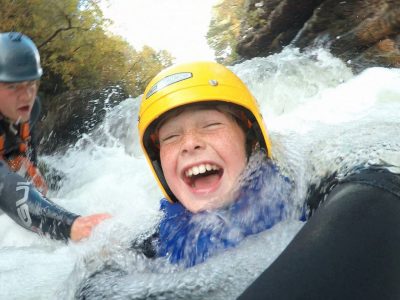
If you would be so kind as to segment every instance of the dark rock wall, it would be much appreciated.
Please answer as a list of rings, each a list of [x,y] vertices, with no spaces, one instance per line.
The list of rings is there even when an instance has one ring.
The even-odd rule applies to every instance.
[[[51,98],[42,99],[42,117],[37,126],[37,133],[39,144],[38,149],[40,154],[49,154],[66,150],[68,146],[73,145],[83,134],[88,133],[98,124],[103,120],[108,109],[116,105],[128,97],[121,89],[114,87],[98,91],[88,90],[68,92]]]
[[[249,18],[242,23],[242,38],[238,45],[236,50],[242,57],[247,59],[257,56],[263,56],[279,52],[286,46],[291,45],[304,49],[309,47],[322,46],[327,48],[336,56],[350,63],[356,72],[371,66],[400,67],[400,0],[349,0],[345,1],[323,0],[283,0],[263,1],[249,0],[246,7]],[[254,14],[257,14],[258,21],[256,25],[248,23],[250,19],[254,22]]]
[[[237,52],[245,58],[267,55],[281,51],[283,47],[290,43],[301,29],[306,21],[312,16],[315,7],[323,1],[321,0],[309,0],[297,1],[279,0],[265,1],[249,0],[246,5],[247,14],[253,16],[243,21],[242,25],[243,37],[237,48]],[[254,23],[254,18],[258,18],[258,24],[250,24],[250,20]]]

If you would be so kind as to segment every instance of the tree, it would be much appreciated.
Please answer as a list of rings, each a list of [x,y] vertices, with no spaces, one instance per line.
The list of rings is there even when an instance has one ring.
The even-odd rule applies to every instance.
[[[222,0],[213,7],[213,14],[207,34],[207,40],[209,45],[215,52],[215,56],[217,61],[224,64],[230,64],[238,59],[239,57],[235,50],[240,32],[241,19],[243,18],[244,10],[244,0]]]
[[[130,95],[138,95],[143,91],[147,78],[171,64],[173,58],[164,51],[156,52],[147,46],[140,53],[136,50],[122,38],[107,31],[111,21],[105,18],[99,6],[99,0],[28,0],[24,1],[12,0],[0,0],[1,7],[0,16],[1,22],[0,31],[20,31],[31,37],[39,48],[44,72],[41,89],[45,94],[58,94],[67,90],[84,89],[99,89],[112,85],[121,85]]]

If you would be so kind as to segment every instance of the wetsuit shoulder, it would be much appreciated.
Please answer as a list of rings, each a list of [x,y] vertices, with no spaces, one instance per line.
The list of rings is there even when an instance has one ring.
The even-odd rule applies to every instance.
[[[309,300],[324,299],[397,299],[399,294],[398,279],[400,275],[400,265],[396,264],[400,250],[400,224],[399,220],[400,210],[400,175],[392,172],[382,166],[368,166],[354,169],[347,175],[335,179],[336,184],[329,192],[325,200],[280,255],[246,290],[238,299],[242,300],[247,299],[305,299]]]
[[[356,183],[360,184],[367,185],[378,188],[393,194],[400,198],[400,174],[395,173],[391,172],[387,166],[370,166],[370,167],[359,170],[345,177],[340,183]]]
[[[389,171],[389,166],[377,165],[370,165],[366,166],[359,166],[353,168],[343,175],[338,175],[338,172],[334,172],[324,177],[318,182],[309,185],[306,198],[306,203],[310,211],[310,215],[324,202],[326,198],[330,193],[331,190],[339,184],[352,182],[355,183],[366,184],[386,190],[390,190],[398,196],[400,195],[400,175]]]

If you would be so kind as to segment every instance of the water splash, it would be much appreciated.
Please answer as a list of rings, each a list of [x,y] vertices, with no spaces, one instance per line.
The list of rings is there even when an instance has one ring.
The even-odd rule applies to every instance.
[[[61,188],[49,194],[56,202],[77,213],[85,214],[106,211],[112,213],[114,217],[98,227],[91,238],[82,243],[66,245],[40,238],[18,227],[5,215],[0,216],[0,283],[0,298],[15,299],[71,299],[83,280],[110,261],[126,274],[104,274],[88,294],[88,299],[104,294],[108,299],[129,297],[133,299],[159,298],[194,299],[233,299],[276,258],[303,224],[294,218],[281,223],[269,230],[246,239],[236,248],[210,258],[207,262],[186,270],[170,265],[163,259],[149,260],[137,253],[126,251],[131,240],[144,232],[151,231],[160,219],[158,204],[161,194],[140,151],[136,124],[139,98],[126,100],[108,113],[103,123],[92,132],[86,135],[63,156],[42,157],[46,164],[64,173]],[[268,57],[249,60],[232,68],[248,85],[258,100],[272,141],[272,155],[283,174],[296,183],[292,205],[301,205],[309,185],[317,182],[325,175],[336,171],[340,175],[359,165],[388,162],[394,170],[399,169],[400,123],[398,116],[400,109],[400,69],[372,68],[354,76],[344,63],[322,50],[304,53],[288,48],[281,53]]]

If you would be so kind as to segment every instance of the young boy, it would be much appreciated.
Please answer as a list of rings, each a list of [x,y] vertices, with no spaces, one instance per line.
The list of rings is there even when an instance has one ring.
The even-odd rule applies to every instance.
[[[269,159],[271,152],[271,145],[255,99],[242,81],[232,72],[222,65],[212,62],[197,62],[174,66],[163,71],[150,82],[144,93],[139,115],[139,130],[142,148],[158,183],[165,197],[161,202],[161,208],[165,214],[159,228],[158,236],[154,244],[157,256],[168,256],[171,262],[191,266],[203,261],[217,251],[235,246],[245,237],[269,228],[284,218],[285,212],[283,203],[290,197],[291,186],[287,179],[279,175],[276,168]]]
[[[80,216],[70,212],[57,205],[45,197],[47,186],[36,165],[36,153],[32,129],[39,118],[40,108],[40,103],[37,97],[39,82],[43,72],[40,63],[40,57],[37,47],[29,37],[17,32],[0,33],[0,186],[0,209],[20,225],[29,230],[57,239],[78,241],[89,236],[95,226],[110,215],[106,214],[96,214],[88,216]]]

